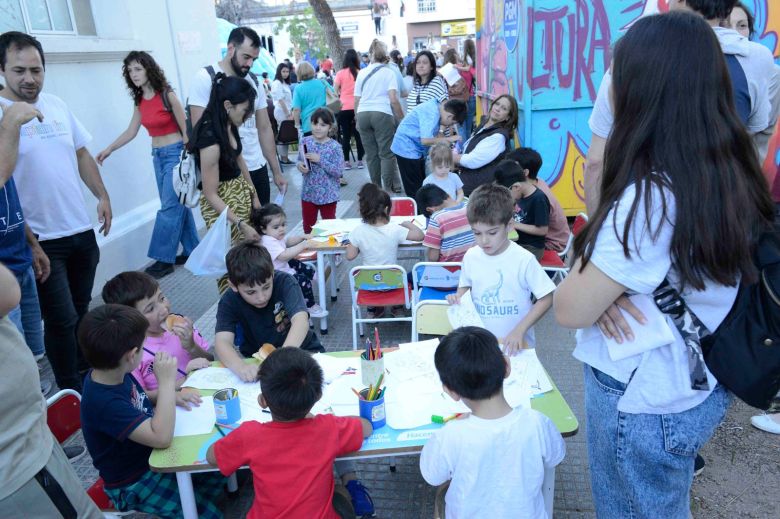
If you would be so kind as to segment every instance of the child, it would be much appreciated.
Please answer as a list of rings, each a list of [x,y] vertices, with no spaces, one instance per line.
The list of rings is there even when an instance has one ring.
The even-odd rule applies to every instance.
[[[156,279],[144,272],[128,271],[119,274],[105,284],[102,291],[103,302],[107,304],[118,304],[132,307],[141,312],[149,323],[143,349],[141,364],[131,374],[146,392],[148,397],[154,400],[157,394],[158,384],[153,371],[154,357],[158,351],[165,351],[177,360],[177,389],[181,387],[188,373],[194,370],[207,367],[214,357],[208,352],[209,344],[193,326],[191,320],[170,313],[170,303],[161,290]],[[189,404],[200,404],[199,391],[186,388],[177,392],[177,404],[189,409]],[[168,329],[167,321],[173,325]]]
[[[309,411],[322,396],[323,372],[315,360],[308,354],[296,348],[282,348],[271,353],[261,365],[259,377],[262,392],[258,399],[259,405],[270,410],[273,421],[267,423],[247,422],[207,449],[206,459],[226,476],[249,464],[254,480],[255,499],[247,517],[298,517],[337,518],[343,515],[336,510],[349,511],[352,517],[374,513],[372,500],[361,483],[353,478],[341,476],[355,506],[354,513],[346,502],[340,502],[341,492],[334,493],[333,467],[335,458],[359,449],[364,439],[372,433],[371,423],[359,417],[337,417],[329,414],[313,416]],[[335,462],[337,471],[348,465],[351,472],[354,462]]]
[[[517,148],[508,153],[506,158],[518,162],[523,169],[529,181],[546,195],[549,203],[549,221],[548,230],[545,236],[545,249],[560,252],[564,250],[568,242],[570,231],[566,217],[561,205],[545,181],[536,177],[543,163],[540,154],[531,148]]]
[[[421,241],[424,237],[423,231],[408,220],[400,224],[390,223],[391,200],[389,194],[373,183],[366,183],[358,193],[360,214],[363,222],[353,229],[350,233],[346,253],[346,259],[353,260],[361,253],[363,257],[362,265],[391,265],[397,263],[397,257],[398,245],[406,240],[415,241]],[[384,307],[369,307],[368,312],[375,318],[381,317],[384,313]],[[404,311],[403,306],[392,308],[393,316],[398,317],[403,316]]]
[[[302,218],[304,233],[308,235],[317,219],[318,211],[323,219],[336,219],[336,206],[339,199],[340,180],[344,166],[341,145],[330,137],[330,133],[334,129],[335,119],[332,112],[326,108],[318,108],[311,116],[311,129],[312,135],[305,137],[301,140],[299,158],[297,165],[298,170],[303,174],[303,183],[301,193]]]
[[[78,339],[85,358],[92,367],[85,378],[81,404],[81,420],[83,435],[94,465],[105,482],[105,492],[119,511],[133,510],[163,517],[175,517],[182,511],[175,474],[154,472],[149,469],[148,460],[153,448],[167,448],[172,442],[175,418],[177,359],[165,351],[158,351],[155,355],[153,370],[158,382],[157,399],[150,399],[130,373],[139,367],[149,322],[137,309],[125,305],[107,304],[94,309],[84,316],[78,330]],[[223,477],[212,474],[195,474],[194,479],[200,518],[221,518],[222,514],[215,504],[225,482]]]
[[[549,202],[545,194],[529,181],[521,165],[512,160],[503,160],[496,167],[494,174],[496,183],[509,189],[515,204],[512,226],[518,233],[517,243],[533,254],[538,262],[544,254],[545,238],[548,231],[550,207]]]
[[[275,272],[270,254],[261,244],[250,241],[245,241],[231,248],[226,257],[226,263],[230,290],[223,294],[218,305],[216,320],[215,353],[219,360],[245,382],[254,382],[257,377],[258,365],[245,363],[243,357],[251,357],[266,342],[278,348],[285,346],[299,347],[310,352],[324,352],[317,335],[309,329],[309,319],[301,289],[296,281],[289,273]],[[239,325],[243,329],[244,339],[237,352],[234,346],[236,329]]]
[[[461,296],[470,289],[472,299],[486,329],[492,332],[503,345],[506,354],[513,355],[527,344],[534,348],[535,340],[532,326],[548,311],[552,304],[552,296],[555,286],[530,253],[507,238],[513,226],[513,198],[507,188],[494,184],[484,184],[476,189],[468,200],[467,215],[478,247],[472,247],[464,256],[458,291],[453,295],[447,295],[449,304],[459,304]],[[532,295],[537,301],[532,303]]]
[[[474,235],[468,222],[465,202],[456,201],[437,185],[427,184],[420,188],[416,195],[417,205],[429,218],[423,241],[423,245],[427,247],[427,261],[454,262],[460,262],[468,249],[475,245]]]
[[[562,461],[565,455],[565,443],[551,420],[538,411],[522,407],[511,408],[504,397],[503,382],[510,372],[510,365],[502,355],[495,337],[487,331],[477,327],[462,327],[448,334],[437,347],[434,360],[445,392],[455,400],[462,400],[472,412],[465,418],[449,422],[429,439],[421,452],[420,465],[422,476],[430,485],[439,485],[452,479],[446,495],[445,517],[515,517],[548,518],[542,492],[545,469],[552,469]]]
[[[286,215],[282,207],[276,204],[267,204],[258,209],[253,209],[250,217],[250,221],[255,230],[261,235],[261,243],[268,251],[273,261],[274,270],[288,273],[294,277],[301,288],[310,317],[317,318],[327,317],[328,312],[315,303],[312,284],[315,273],[314,268],[296,259],[296,256],[311,246],[310,235],[306,234],[299,237],[285,237],[286,231]]]
[[[441,188],[452,198],[458,203],[462,202],[464,197],[463,188],[463,184],[459,175],[451,171],[454,165],[451,148],[447,143],[439,142],[432,146],[429,155],[431,163],[432,173],[425,178],[423,185],[433,184]]]

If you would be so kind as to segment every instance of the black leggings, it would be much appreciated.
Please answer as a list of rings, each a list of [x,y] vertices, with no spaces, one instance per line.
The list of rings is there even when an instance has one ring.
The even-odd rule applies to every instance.
[[[355,114],[354,110],[341,110],[337,115],[337,119],[341,134],[341,143],[345,162],[350,162],[351,140],[354,135],[356,141],[358,162],[364,159],[364,150],[359,132],[356,131],[355,124]]]
[[[256,191],[261,205],[267,205],[270,201],[270,185],[267,165],[265,165],[261,168],[256,170],[250,171],[250,176],[254,187]]]
[[[414,198],[418,189],[420,189],[425,178],[425,158],[411,159],[396,155],[396,158],[401,178],[406,196]],[[423,209],[418,207],[418,211]]]

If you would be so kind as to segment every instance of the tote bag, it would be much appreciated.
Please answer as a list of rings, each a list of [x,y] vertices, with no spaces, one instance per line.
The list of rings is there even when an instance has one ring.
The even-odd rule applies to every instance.
[[[219,278],[227,273],[225,257],[231,247],[231,240],[230,223],[228,219],[228,208],[226,207],[214,223],[197,247],[193,250],[184,266],[195,275]]]

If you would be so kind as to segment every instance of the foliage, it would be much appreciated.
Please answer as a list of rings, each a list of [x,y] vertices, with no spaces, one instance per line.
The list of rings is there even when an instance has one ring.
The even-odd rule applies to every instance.
[[[292,46],[288,51],[288,56],[292,58],[298,51],[302,56],[308,49],[314,57],[321,59],[325,57],[328,52],[328,45],[326,39],[324,30],[315,17],[312,7],[307,7],[303,12],[292,17],[285,17],[279,20],[273,31],[275,35],[279,35],[282,31],[288,33]]]
[[[244,15],[249,8],[250,0],[215,0],[215,9],[217,17],[223,19],[240,26]]]

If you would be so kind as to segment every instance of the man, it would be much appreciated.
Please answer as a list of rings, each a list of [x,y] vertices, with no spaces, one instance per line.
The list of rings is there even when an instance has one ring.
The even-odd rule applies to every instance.
[[[221,61],[212,66],[214,73],[222,72],[229,76],[245,78],[258,93],[255,103],[255,117],[248,120],[238,129],[243,148],[242,155],[249,171],[260,204],[264,205],[270,203],[270,188],[267,164],[270,163],[275,183],[280,192],[284,192],[287,185],[276,156],[275,140],[268,115],[266,97],[258,88],[257,79],[252,75],[248,77],[250,69],[259,55],[260,39],[255,31],[246,27],[237,27],[231,31],[228,39],[227,52]],[[209,100],[212,86],[212,77],[207,67],[199,70],[191,83],[188,101],[190,108],[190,115],[193,127],[198,123]]]
[[[333,70],[334,64],[332,60],[328,54],[322,62],[320,68],[321,71],[326,73],[330,76]]]
[[[363,53],[361,57],[360,69],[364,69],[365,68],[370,64],[370,60],[369,55],[368,53]]]
[[[669,10],[686,10],[702,15],[712,27],[721,45],[730,72],[737,112],[751,135],[755,135],[774,125],[770,118],[770,95],[780,89],[780,76],[774,76],[774,61],[771,53],[766,47],[750,41],[732,29],[718,26],[722,20],[728,18],[737,0],[670,0]],[[612,126],[613,117],[609,99],[609,91],[611,83],[611,72],[605,73],[589,123],[593,136],[586,160],[585,180],[586,205],[589,214],[593,214],[598,205],[598,194],[603,164],[605,144]]]
[[[85,146],[92,137],[60,98],[42,92],[45,75],[45,58],[41,45],[34,37],[13,30],[0,36],[0,72],[5,78],[6,88],[0,92],[0,104],[4,106],[4,114],[16,112],[15,103],[27,103],[35,109],[35,114],[1,120],[4,127],[0,165],[0,178],[13,176],[27,223],[51,263],[48,279],[38,278],[38,291],[44,323],[46,351],[59,387],[81,391],[82,382],[79,373],[81,358],[76,339],[77,325],[89,306],[99,254],[92,223],[87,213],[79,177],[98,200],[97,209],[100,231],[107,235],[111,226],[112,216],[110,200],[94,160]]]

